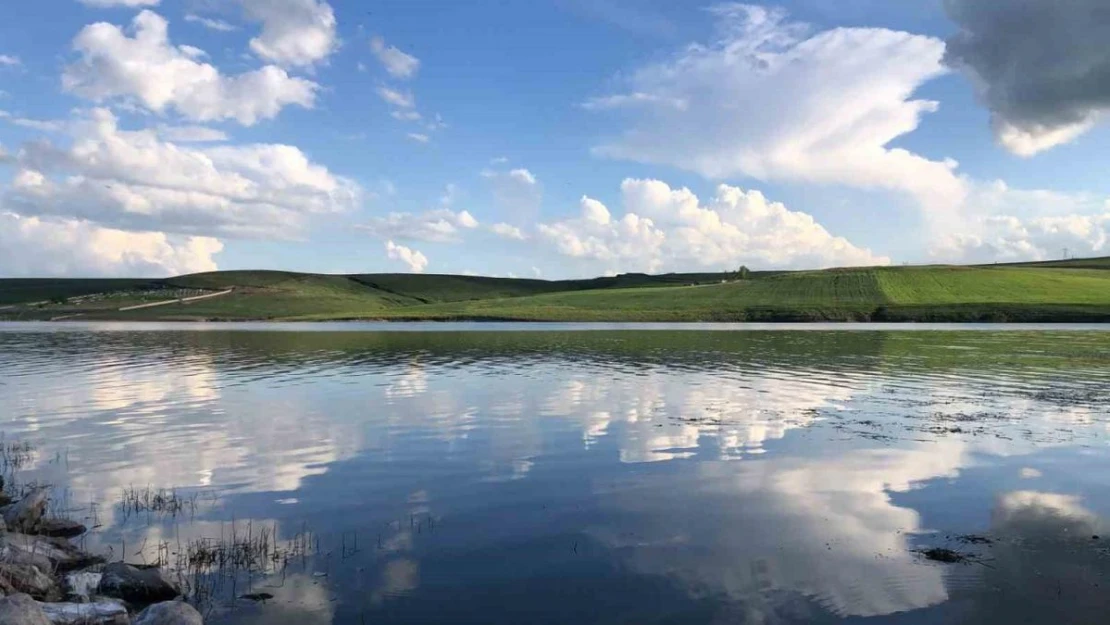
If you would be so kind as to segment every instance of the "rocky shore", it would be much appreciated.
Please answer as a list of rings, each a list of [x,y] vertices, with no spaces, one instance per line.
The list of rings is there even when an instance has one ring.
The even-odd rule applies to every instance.
[[[28,490],[16,502],[0,493],[0,625],[202,625],[203,620],[197,610],[183,600],[180,587],[155,567],[140,567],[120,562],[106,563],[103,558],[84,552],[69,540],[83,534],[87,528],[77,522],[46,517],[49,488],[41,487]]]

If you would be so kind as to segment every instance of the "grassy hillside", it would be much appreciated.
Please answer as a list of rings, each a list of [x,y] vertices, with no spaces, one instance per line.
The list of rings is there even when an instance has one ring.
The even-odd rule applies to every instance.
[[[235,271],[188,275],[163,280],[103,281],[84,280],[0,281],[0,294],[8,300],[35,303],[0,307],[0,317],[10,319],[277,319],[300,320],[353,319],[462,319],[640,321],[840,320],[941,321],[1110,321],[1110,262],[1103,258],[1086,260],[1024,265],[892,267],[754,273],[746,281],[727,274],[672,274],[657,276],[634,274],[587,280],[555,281],[442,275],[364,274],[342,276],[262,271]],[[160,305],[129,310],[119,309],[152,302]],[[44,293],[55,301],[43,303]]]
[[[532,295],[560,290],[559,283],[540,280],[499,278],[475,276],[392,274],[365,274],[363,275],[350,275],[349,279],[367,287],[385,292],[404,295],[421,303],[447,302]]]
[[[1106,257],[1088,258],[1077,258],[1061,260],[1015,263],[992,265],[996,267],[1034,267],[1057,268],[1085,268],[1106,270],[1110,270],[1110,256]]]
[[[99,293],[133,289],[147,285],[153,281],[142,279],[0,279],[0,305],[34,302]]]
[[[1049,318],[1076,320],[1110,319],[1110,272],[1101,271],[1031,268],[971,268],[927,267],[791,272],[744,281],[689,287],[618,289],[558,293],[527,297],[390,309],[384,314],[389,317],[418,318],[492,318],[543,320],[906,320],[1045,320]]]
[[[0,280],[0,297],[3,297],[0,319],[47,319],[79,317],[89,319],[281,319],[315,316],[323,318],[363,318],[375,316],[387,309],[434,303],[492,299],[545,293],[636,286],[719,283],[727,274],[669,274],[658,276],[634,274],[585,280],[553,281],[449,275],[393,274],[326,275],[274,271],[229,271],[196,274],[153,280],[50,279],[38,280]],[[228,291],[232,293],[198,301],[132,310],[119,310],[132,306]]]
[[[357,274],[346,277],[369,287],[414,298],[423,303],[449,302],[516,297],[549,293],[602,289],[667,286],[716,283],[728,278],[728,274],[718,273],[698,273],[694,274],[665,274],[661,275],[631,274],[580,280],[549,281],[536,279],[504,278],[472,276],[421,274]]]
[[[164,281],[170,286],[215,291],[233,289],[231,294],[193,302],[123,312],[120,318],[135,319],[154,317],[166,319],[183,318],[209,318],[228,319],[251,318],[279,319],[314,314],[324,311],[337,316],[365,316],[393,307],[420,304],[421,300],[408,296],[376,289],[344,276],[274,272],[251,271],[247,272],[220,272],[182,276]]]
[[[386,311],[385,317],[430,318],[492,318],[538,320],[729,320],[777,316],[791,316],[798,319],[849,318],[872,311],[883,301],[873,271],[801,272],[750,280],[691,286],[596,289],[545,294],[536,296],[411,307]]]

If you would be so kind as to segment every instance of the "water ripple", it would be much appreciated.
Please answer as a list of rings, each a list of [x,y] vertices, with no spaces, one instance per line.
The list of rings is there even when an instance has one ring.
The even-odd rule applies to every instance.
[[[958,602],[986,616],[998,589],[1032,584],[1019,565],[1030,552],[1057,562],[1060,579],[1110,571],[1089,547],[1110,499],[1102,476],[1110,464],[1110,332],[1013,329],[1002,331],[869,331],[863,328],[789,331],[590,330],[545,325],[546,331],[478,332],[445,324],[413,331],[308,331],[167,327],[154,330],[44,325],[0,329],[0,426],[4,439],[31,440],[39,450],[18,479],[58,483],[71,502],[98,502],[91,548],[143,545],[220,533],[235,519],[274,525],[288,538],[310,524],[332,543],[297,576],[258,581],[287,599],[258,609],[274,619],[311,623],[426,622],[447,609],[462,623],[532,607],[574,621],[574,606],[606,622],[633,622],[663,615],[688,622],[888,616]],[[172,520],[126,517],[115,504],[122,489],[147,485],[210,495],[213,501],[194,518]],[[914,551],[923,546],[969,549],[951,537],[980,532],[994,541],[977,546],[987,567],[942,568]],[[1086,539],[1047,554],[1029,540],[1040,531]],[[1104,601],[1086,593],[1073,602],[1077,615],[1088,615]],[[217,611],[214,622],[244,623],[250,615]],[[367,548],[347,557],[353,535]]]

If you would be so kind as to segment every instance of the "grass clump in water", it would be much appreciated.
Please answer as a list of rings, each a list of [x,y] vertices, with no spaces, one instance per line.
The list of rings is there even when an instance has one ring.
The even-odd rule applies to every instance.
[[[917,550],[917,552],[929,560],[944,563],[962,563],[970,561],[969,556],[948,548],[937,547],[932,548]]]
[[[10,472],[19,470],[33,462],[35,458],[35,448],[29,442],[23,441],[9,441],[0,439],[0,473],[6,474]]]
[[[199,538],[177,547],[175,560],[169,568],[178,578],[187,598],[198,605],[211,604],[221,596],[238,597],[243,586],[248,592],[244,597],[254,600],[273,597],[267,593],[253,593],[253,585],[259,577],[281,575],[284,584],[284,577],[291,562],[299,559],[303,565],[315,551],[315,538],[304,529],[288,541],[279,540],[277,526],[258,525],[250,522],[243,524],[232,521],[229,534],[221,533],[221,537]],[[167,544],[165,552],[170,552]]]
[[[119,504],[125,518],[142,513],[162,515],[174,517],[185,514],[195,515],[199,494],[181,495],[174,489],[155,489],[150,486],[143,488],[136,488],[132,486],[123,490]]]

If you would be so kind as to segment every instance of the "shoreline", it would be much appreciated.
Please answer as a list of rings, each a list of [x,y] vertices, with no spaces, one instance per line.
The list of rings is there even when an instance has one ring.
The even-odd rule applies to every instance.
[[[603,278],[555,281],[429,274],[314,274],[267,271],[225,271],[152,280],[36,279],[0,279],[0,320],[212,322],[308,321],[435,322],[595,322],[708,323],[719,322],[800,323],[811,322],[958,323],[1110,323],[1110,259],[1087,259],[1081,268],[1049,264],[999,267],[945,266],[854,268],[784,272],[754,272],[740,279],[736,274],[625,274]]]
[[[170,319],[148,318],[135,319],[117,318],[91,318],[82,316],[63,319],[0,319],[0,328],[24,325],[38,325],[79,326],[93,324],[129,324],[191,327],[207,325],[250,326],[269,324],[291,326],[343,326],[353,324],[378,324],[395,327],[449,325],[498,326],[502,325],[523,326],[630,326],[634,329],[639,326],[665,326],[680,329],[686,327],[695,329],[699,326],[746,326],[787,330],[794,328],[804,329],[812,326],[856,328],[863,326],[881,329],[909,329],[917,327],[941,328],[967,326],[1003,328],[1017,327],[1030,328],[1047,327],[1110,328],[1110,320],[1057,319],[1015,320],[947,320],[917,319],[896,321],[843,319],[771,320],[734,320],[708,319],[692,320],[620,319],[533,319],[481,317],[431,318],[394,318],[350,317],[319,319],[287,318],[178,318]]]
[[[715,323],[773,323],[786,325],[811,323],[956,324],[1110,324],[1110,310],[1078,310],[1072,305],[1065,312],[1042,307],[1028,308],[1018,307],[955,310],[947,309],[904,311],[887,309],[882,311],[864,312],[841,311],[822,313],[812,311],[770,310],[744,311],[696,314],[569,315],[565,316],[474,314],[405,315],[369,315],[243,316],[125,316],[82,313],[46,318],[0,318],[0,323],[36,322],[53,323],[118,322],[191,323],[344,323],[348,322],[401,323],[527,323],[544,324],[567,323],[659,323],[682,324]]]

